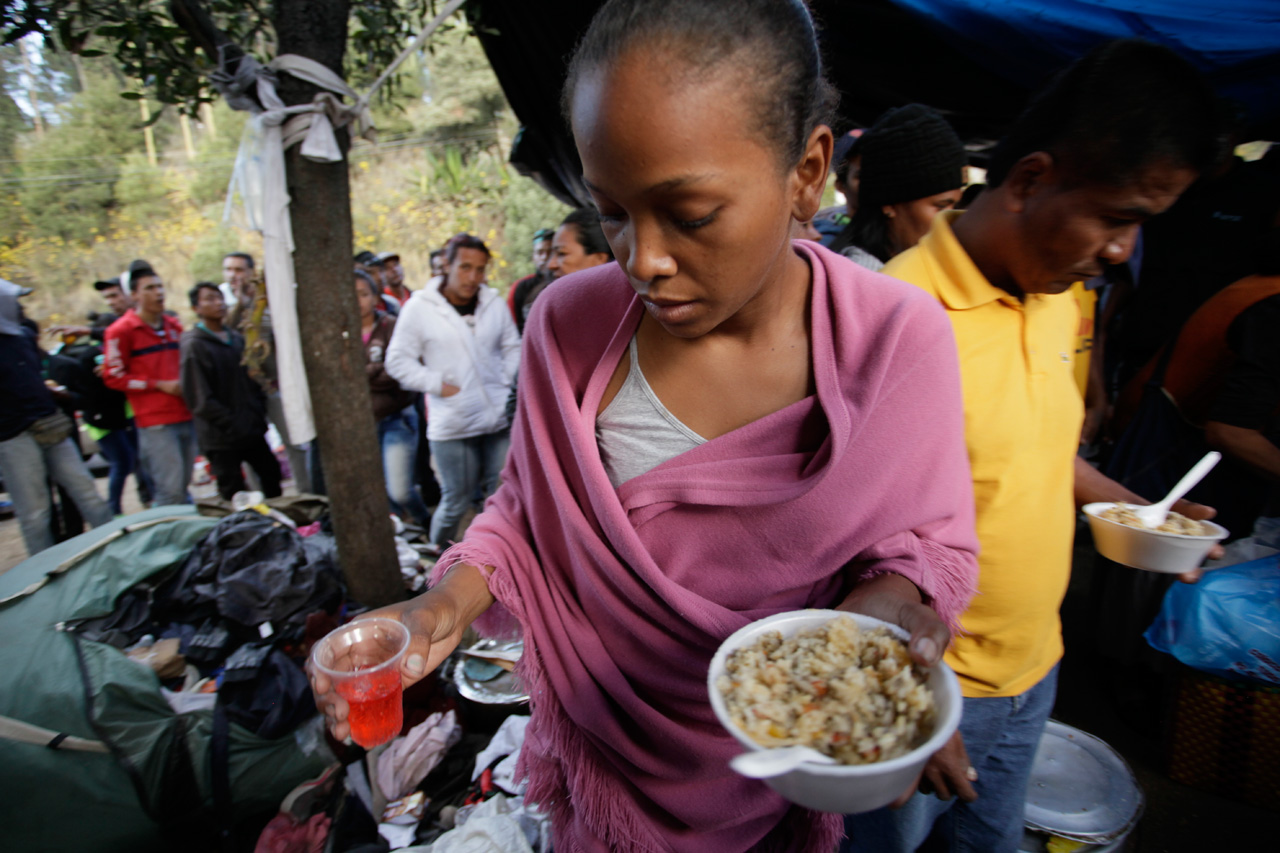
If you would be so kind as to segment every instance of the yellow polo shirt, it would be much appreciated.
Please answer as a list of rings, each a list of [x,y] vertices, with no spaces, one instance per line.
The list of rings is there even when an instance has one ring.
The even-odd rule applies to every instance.
[[[978,593],[961,619],[964,633],[956,638],[945,658],[958,674],[965,697],[1013,696],[1024,692],[1045,677],[1063,653],[1059,612],[1069,579],[1075,521],[1073,468],[1083,416],[1083,403],[1072,372],[1079,320],[1077,304],[1069,293],[1051,296],[1032,294],[1021,301],[986,281],[955,238],[951,225],[960,212],[946,212],[935,218],[932,229],[916,247],[894,258],[883,272],[929,291],[946,308],[955,332],[962,378],[967,445],[974,483],[977,532],[980,544]]]

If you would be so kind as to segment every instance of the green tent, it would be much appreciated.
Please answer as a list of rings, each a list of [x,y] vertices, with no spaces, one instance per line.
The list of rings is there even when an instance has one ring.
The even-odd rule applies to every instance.
[[[67,622],[110,614],[120,594],[146,578],[178,567],[196,543],[219,521],[198,515],[192,507],[161,507],[116,520],[32,557],[0,576],[0,785],[0,801],[5,804],[4,849],[19,851],[157,851],[204,848],[214,832],[213,785],[209,754],[213,711],[174,712],[163,696],[157,676],[113,647],[89,641],[63,628]],[[291,735],[269,742],[234,724],[229,739],[232,818],[272,812],[291,788],[321,773],[334,760],[323,739],[317,718]]]

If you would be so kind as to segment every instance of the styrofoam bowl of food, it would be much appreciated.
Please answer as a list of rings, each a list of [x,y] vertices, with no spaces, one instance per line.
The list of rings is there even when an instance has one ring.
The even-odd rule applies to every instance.
[[[717,719],[749,752],[805,745],[837,760],[835,764],[806,763],[763,781],[789,801],[816,810],[845,814],[870,811],[889,804],[913,784],[929,758],[947,742],[958,726],[963,705],[956,675],[944,662],[926,669],[911,663],[906,646],[908,634],[899,627],[868,616],[837,611],[811,609],[780,614],[749,624],[726,639],[712,659],[708,675],[708,693]]]
[[[1163,525],[1156,529],[1146,528],[1133,512],[1132,506],[1121,502],[1098,502],[1085,505],[1083,510],[1088,519],[1097,551],[1104,557],[1126,566],[1152,572],[1178,574],[1190,571],[1200,566],[1213,546],[1228,535],[1228,530],[1211,521],[1194,521],[1171,511]]]

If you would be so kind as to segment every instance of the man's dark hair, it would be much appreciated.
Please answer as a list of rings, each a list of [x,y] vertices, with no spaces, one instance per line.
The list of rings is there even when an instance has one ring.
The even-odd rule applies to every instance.
[[[206,281],[197,282],[189,291],[188,294],[191,307],[194,308],[198,305],[200,291],[206,289],[212,290],[222,297],[222,292],[218,285],[212,282]]]
[[[815,28],[805,3],[800,0],[685,0],[676,4],[667,0],[611,0],[598,11],[572,57],[562,97],[562,112],[569,120],[575,86],[585,73],[615,63],[632,48],[659,47],[681,60],[663,71],[706,73],[732,58],[750,69],[739,82],[754,100],[752,123],[788,168],[799,161],[811,131],[820,124],[827,124],[838,96],[825,78]]]
[[[224,255],[223,260],[230,258],[241,258],[245,261],[249,269],[254,269],[255,265],[253,257],[249,254],[244,252],[236,251]]]
[[[596,210],[584,207],[573,210],[564,219],[561,223],[561,227],[568,226],[574,226],[577,234],[577,239],[586,254],[605,253],[612,260],[614,256],[612,250],[605,237],[601,228],[599,216]]]
[[[479,238],[467,233],[460,233],[450,238],[445,247],[445,255],[447,264],[452,264],[460,250],[466,248],[478,250],[484,253],[487,258],[491,256],[490,250],[484,242]]]
[[[141,279],[158,278],[159,274],[151,268],[146,266],[140,266],[135,269],[131,266],[131,268],[127,274],[128,285],[127,290],[131,295],[137,293],[138,283]]]
[[[1215,95],[1201,73],[1168,48],[1138,40],[1124,38],[1099,45],[1061,73],[1036,96],[992,153],[987,174],[988,186],[998,187],[1021,158],[1040,150],[1048,153],[1065,166],[1072,182],[1094,182],[1120,186],[1138,177],[1147,167],[1162,161],[1203,174],[1213,168],[1223,149],[1222,113]]]

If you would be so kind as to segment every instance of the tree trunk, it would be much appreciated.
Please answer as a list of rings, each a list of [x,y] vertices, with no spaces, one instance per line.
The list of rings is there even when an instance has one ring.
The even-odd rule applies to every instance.
[[[305,160],[295,145],[286,154],[287,178],[295,248],[294,259],[298,288],[297,308],[304,358],[341,565],[352,597],[365,605],[380,606],[404,599],[405,589],[401,581],[368,386],[353,279],[352,231],[347,162],[327,164]],[[274,5],[279,54],[293,53],[318,61],[341,75],[349,9],[348,0],[278,0]],[[277,90],[287,105],[310,102],[317,90],[312,86],[282,73]],[[344,152],[348,143],[346,131],[337,131]]]

